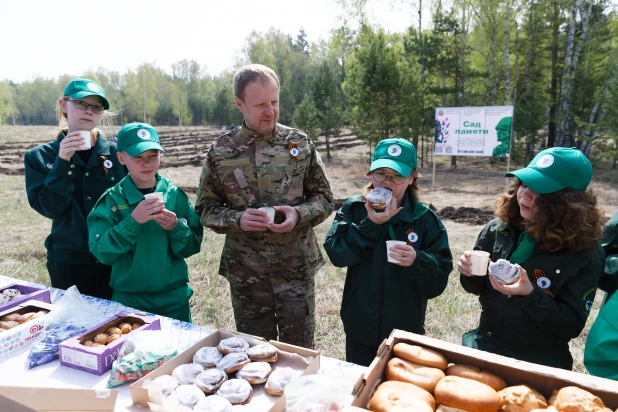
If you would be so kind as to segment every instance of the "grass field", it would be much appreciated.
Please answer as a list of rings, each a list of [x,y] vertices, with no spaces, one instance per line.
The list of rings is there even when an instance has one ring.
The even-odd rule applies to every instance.
[[[31,209],[27,202],[23,175],[0,175],[0,274],[47,285],[49,281],[45,265],[46,254],[43,242],[50,230],[51,222]],[[505,188],[506,180],[503,175],[506,164],[500,163],[492,167],[487,159],[471,158],[461,160],[455,169],[449,168],[449,158],[438,158],[437,162],[436,183],[431,187],[431,168],[420,170],[424,177],[420,180],[422,200],[433,205],[439,210],[447,206],[462,207],[491,208],[495,199]],[[194,323],[206,326],[234,330],[234,324],[227,281],[217,274],[223,237],[206,229],[201,252],[188,260],[191,284],[196,293],[191,301]],[[427,335],[459,344],[464,332],[477,326],[480,308],[476,297],[465,293],[459,284],[458,273],[452,272],[446,291],[441,296],[430,301],[426,322]],[[345,271],[328,263],[316,276],[316,346],[323,355],[344,359],[344,334],[339,314]],[[343,199],[358,193],[366,181],[368,147],[359,142],[357,147],[333,152],[333,162],[325,163],[336,199]],[[5,156],[8,149],[3,148],[4,143],[39,142],[53,139],[55,127],[2,127],[0,131],[0,154]],[[599,170],[592,185],[608,217],[618,211],[617,171]],[[455,260],[467,249],[472,246],[482,226],[457,223],[449,220],[443,220],[448,232],[451,249]],[[182,187],[197,187],[200,169],[196,166],[162,168],[160,173]],[[595,305],[583,334],[571,343],[576,371],[583,372],[582,358],[585,339],[598,310],[601,294],[597,294]],[[332,222],[332,216],[316,228],[318,239],[322,241]],[[209,132],[214,134],[218,131],[213,127]],[[512,170],[524,165],[512,165]],[[190,200],[196,201],[193,193]]]

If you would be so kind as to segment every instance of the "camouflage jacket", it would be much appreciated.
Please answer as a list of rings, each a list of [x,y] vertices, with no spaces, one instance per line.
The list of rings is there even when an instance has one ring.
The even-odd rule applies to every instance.
[[[202,171],[195,209],[200,216],[202,224],[216,232],[226,234],[219,273],[229,279],[231,274],[239,281],[246,281],[247,277],[275,275],[279,272],[287,276],[302,277],[313,276],[324,262],[312,227],[322,222],[333,212],[333,196],[322,161],[310,139],[300,131],[277,124],[272,133],[261,135],[243,125],[218,138],[208,149]],[[240,228],[240,217],[246,208],[256,208],[289,204],[296,209],[300,218],[293,230],[287,233],[259,232],[243,232]],[[242,268],[253,268],[248,272]]]

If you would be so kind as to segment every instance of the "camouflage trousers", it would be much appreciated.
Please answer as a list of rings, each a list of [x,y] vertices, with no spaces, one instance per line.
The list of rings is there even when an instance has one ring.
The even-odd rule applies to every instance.
[[[278,276],[268,276],[258,280],[254,278],[251,283],[241,283],[230,280],[231,297],[237,331],[263,337],[269,340],[276,340],[311,349],[314,347],[314,327],[315,291],[313,275],[307,279],[285,279]]]

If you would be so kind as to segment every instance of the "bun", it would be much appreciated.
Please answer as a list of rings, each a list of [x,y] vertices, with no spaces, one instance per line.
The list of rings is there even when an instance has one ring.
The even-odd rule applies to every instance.
[[[510,412],[527,412],[533,409],[542,409],[547,408],[548,405],[545,397],[535,390],[525,385],[519,385],[517,386],[508,387],[498,392],[498,395],[501,400],[501,411]]]
[[[422,365],[428,366],[444,370],[447,368],[448,364],[447,360],[443,355],[436,351],[405,343],[399,343],[394,346],[393,350],[396,356],[403,359]]]
[[[439,404],[436,410],[436,412],[471,412],[466,410],[458,408],[448,406]]]
[[[489,274],[500,283],[506,285],[510,285],[515,283],[519,280],[520,276],[520,267],[517,265],[512,265],[509,261],[502,259],[498,259],[497,261],[489,264]]]
[[[499,391],[507,387],[506,382],[498,376],[474,366],[462,364],[457,364],[449,367],[445,370],[447,376],[458,376],[464,378],[471,379],[485,384],[493,388],[494,390]]]
[[[435,400],[430,393],[410,383],[394,381],[386,381],[379,385],[372,397],[370,401],[370,410],[376,412],[387,412],[393,410],[408,410],[418,412],[433,412],[435,407]]]
[[[441,404],[466,410],[473,412],[494,412],[498,411],[501,405],[500,398],[494,389],[484,384],[477,381],[456,376],[447,376],[438,382],[434,391],[436,399]]]
[[[366,198],[370,203],[374,210],[384,210],[391,201],[392,199],[392,192],[386,188],[382,187],[372,189],[366,196]]]
[[[388,363],[386,370],[386,376],[387,380],[406,382],[414,384],[423,389],[433,394],[436,385],[440,379],[444,378],[445,376],[444,372],[437,368],[417,364],[400,358],[394,357]]]
[[[562,412],[602,412],[606,410],[603,401],[598,397],[580,388],[573,386],[569,386],[559,390],[555,399],[554,407]]]

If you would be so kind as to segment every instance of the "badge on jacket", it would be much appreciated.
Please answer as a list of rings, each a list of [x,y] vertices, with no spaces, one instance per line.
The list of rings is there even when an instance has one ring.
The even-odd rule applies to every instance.
[[[291,142],[288,147],[290,155],[293,159],[297,159],[297,157],[299,154],[298,144],[295,142]]]
[[[406,231],[406,235],[408,243],[411,245],[416,242],[418,241],[418,235],[414,232],[413,228],[411,228]]]
[[[546,289],[550,287],[551,286],[551,282],[549,278],[545,277],[541,277],[537,279],[537,285],[542,289]]]
[[[49,163],[48,164],[47,162],[46,167],[51,170],[53,168],[53,164]]]

